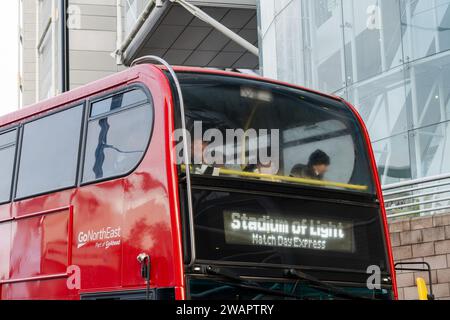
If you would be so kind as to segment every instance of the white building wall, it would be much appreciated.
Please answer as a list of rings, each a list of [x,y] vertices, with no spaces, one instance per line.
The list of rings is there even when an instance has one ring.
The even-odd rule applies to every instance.
[[[68,17],[69,39],[69,68],[70,90],[117,72],[121,70],[123,66],[118,66],[112,53],[116,50],[117,42],[117,0],[69,0]],[[51,9],[52,0],[23,0],[23,9],[21,13],[23,43],[22,47],[21,94],[22,107],[60,93],[59,82],[60,67],[58,58],[59,52],[58,44],[59,38],[59,19],[57,7],[59,0],[55,0],[55,38],[52,42],[52,30],[48,30],[48,35],[44,37],[46,23],[53,13]],[[37,45],[40,38],[43,37],[42,45],[38,55]]]
[[[21,10],[20,14],[22,15],[21,20],[21,37],[22,39],[20,43],[21,58],[20,69],[20,90],[19,90],[21,105],[24,106],[34,103],[35,99],[36,73],[36,12],[35,1],[31,0],[21,0]]]
[[[117,11],[116,0],[70,0],[68,9],[76,15],[73,20],[77,20],[80,24],[70,27],[69,38],[70,58],[69,56],[70,70],[70,88],[72,89],[85,84],[112,74],[122,69],[122,67],[117,65],[115,59],[111,54],[116,50],[117,36]]]

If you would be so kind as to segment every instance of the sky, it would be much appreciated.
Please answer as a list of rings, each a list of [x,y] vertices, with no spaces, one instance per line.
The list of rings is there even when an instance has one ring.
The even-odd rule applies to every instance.
[[[7,0],[2,2],[0,13],[0,48],[0,91],[1,95],[0,116],[15,110],[18,108],[18,35],[18,0]]]

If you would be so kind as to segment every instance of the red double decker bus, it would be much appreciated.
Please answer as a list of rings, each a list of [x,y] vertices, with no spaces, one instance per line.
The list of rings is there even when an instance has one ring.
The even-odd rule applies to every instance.
[[[341,99],[284,83],[253,76],[205,69],[163,66],[141,63],[127,70],[0,118],[0,299],[395,299],[397,295],[393,262],[381,189],[367,131],[353,107]],[[199,161],[191,160],[197,149],[201,151]],[[216,161],[205,162],[206,153]]]

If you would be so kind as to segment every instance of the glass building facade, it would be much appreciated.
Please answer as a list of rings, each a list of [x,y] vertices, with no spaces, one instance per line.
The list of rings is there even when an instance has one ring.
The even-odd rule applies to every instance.
[[[416,179],[450,172],[450,0],[258,0],[261,64],[264,75],[342,96],[355,105],[363,117],[369,130],[383,185],[405,180]]]

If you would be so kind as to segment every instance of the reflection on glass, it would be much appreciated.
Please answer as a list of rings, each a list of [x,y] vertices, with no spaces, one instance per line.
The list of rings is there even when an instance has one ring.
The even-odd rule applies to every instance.
[[[83,176],[83,182],[88,182],[111,177],[127,173],[135,167],[142,157],[146,149],[151,129],[152,119],[152,112],[149,103],[138,107],[130,109],[95,120],[89,121],[86,147],[86,151]]]
[[[144,102],[148,99],[146,95],[143,90],[135,89],[137,90],[132,90],[123,94],[115,95],[107,99],[102,100],[93,104],[91,111],[91,117],[95,117],[99,115],[125,107],[137,103]]]
[[[408,93],[411,97],[412,104],[411,109],[411,113],[412,123],[411,127],[418,128],[438,123],[449,119],[450,111],[450,52],[448,52],[429,59],[412,63],[405,73],[407,86],[406,87]]]
[[[397,1],[387,0],[343,0],[345,48],[347,75],[348,83],[353,83],[361,81],[388,70],[400,64],[402,56],[401,36],[400,25],[398,21],[399,11],[399,7]]]
[[[404,152],[406,147],[386,149],[389,141],[397,141],[399,135],[407,137],[411,132],[414,143],[426,138],[417,138],[418,132],[425,128],[450,120],[450,0],[294,0],[289,2],[266,0],[259,5],[264,12],[262,24],[266,28],[275,25],[280,27],[273,32],[264,33],[262,38],[264,74],[327,92],[333,92],[350,100],[357,108],[367,125],[375,147],[392,153],[384,156],[378,155],[380,172],[387,170],[384,182],[397,181],[409,176],[422,176],[430,172],[447,173],[446,169],[436,170],[422,169],[417,163],[423,148],[412,145],[411,152]],[[386,163],[390,159],[403,159],[400,167],[409,167],[412,174],[391,175]],[[282,47],[289,41],[289,52],[283,52],[283,59],[277,59],[275,66],[271,64],[279,50],[265,49]],[[291,67],[292,56],[304,62],[301,68]],[[291,42],[300,42],[301,49],[296,49],[299,45]],[[293,18],[293,12],[302,19]],[[290,35],[287,42],[285,34]]]
[[[310,0],[308,1],[302,1],[303,7],[303,27],[307,34],[305,41],[306,55],[309,55],[310,68],[305,70],[306,76],[308,80],[308,84],[325,92],[333,92],[343,87],[345,82],[344,50],[343,45],[343,33],[335,30],[342,30],[342,9],[340,1],[322,1]]]
[[[401,18],[404,48],[406,61],[414,60],[450,49],[450,1],[446,0],[433,1],[427,0],[401,0]]]
[[[15,130],[4,133],[3,132],[0,136],[0,148],[4,147],[10,144],[15,143],[17,134],[16,130]]]
[[[74,185],[76,177],[78,158],[78,152],[81,129],[81,123],[83,111],[82,106],[78,106],[37,120],[24,125],[22,146],[20,156],[17,192],[17,197],[20,198],[68,187]]]
[[[408,126],[408,121],[407,112],[410,108],[410,100],[406,98],[404,73],[401,69],[393,71],[348,88],[348,98],[351,103],[354,104],[362,116],[369,131],[372,141],[377,141],[399,133],[407,132]]]
[[[388,184],[410,179],[412,178],[411,167],[409,153],[408,135],[404,134],[386,139],[373,143],[373,147],[375,158],[377,162],[380,179],[383,184]]]

